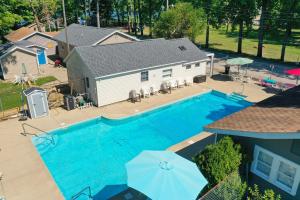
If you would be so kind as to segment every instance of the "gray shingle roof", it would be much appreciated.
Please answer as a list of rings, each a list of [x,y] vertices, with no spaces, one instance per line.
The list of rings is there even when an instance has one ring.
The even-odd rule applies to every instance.
[[[35,54],[35,52],[31,49],[26,47],[29,46],[33,45],[35,44],[29,41],[23,40],[25,41],[14,42],[16,43],[11,42],[1,45],[0,46],[0,56],[4,55],[11,52],[11,50],[12,50],[16,47],[20,47]]]
[[[35,91],[46,92],[44,89],[37,87],[32,87],[30,88],[29,88],[23,91],[24,95],[27,96],[31,94],[31,93]]]
[[[201,50],[189,40],[185,38],[180,39],[167,40],[163,39],[147,40],[135,42],[119,44],[84,47],[77,47],[75,50],[89,69],[93,73],[94,77],[99,77],[135,70],[156,66],[180,62],[189,62],[201,60],[207,58],[207,53]],[[181,50],[183,46],[184,50]]]
[[[76,46],[87,46],[92,45],[98,41],[113,33],[113,32],[117,31],[117,29],[109,28],[100,28],[89,26],[85,26],[77,24],[72,24],[68,26],[68,36],[69,44]],[[65,42],[65,30],[63,30],[57,35],[52,38],[56,40],[58,41]]]

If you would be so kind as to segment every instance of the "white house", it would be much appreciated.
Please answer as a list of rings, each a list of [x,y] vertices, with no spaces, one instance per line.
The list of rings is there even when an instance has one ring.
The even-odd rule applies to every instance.
[[[186,38],[170,40],[159,39],[140,41],[128,43],[93,46],[79,47],[74,48],[70,54],[66,57],[65,61],[67,65],[69,82],[72,89],[79,93],[87,93],[95,105],[102,106],[129,99],[129,94],[131,90],[140,91],[141,87],[155,85],[158,89],[164,81],[168,79],[176,79],[188,77],[192,78],[198,75],[206,75],[206,69],[207,63],[212,63],[213,56],[208,56],[206,52],[202,51]]]

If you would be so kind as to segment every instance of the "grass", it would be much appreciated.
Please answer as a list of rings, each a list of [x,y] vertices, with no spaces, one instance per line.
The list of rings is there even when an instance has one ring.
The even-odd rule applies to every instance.
[[[22,104],[21,96],[22,90],[22,86],[20,85],[15,84],[7,82],[0,82],[0,111],[5,110],[11,109],[16,107],[20,107]],[[47,77],[42,77],[37,79],[35,85],[40,86],[41,86],[47,83],[57,80],[55,77],[51,76],[45,76]],[[28,86],[24,86],[24,88],[28,88]]]
[[[218,50],[227,51],[234,54],[237,50],[237,45],[238,33],[237,31],[233,32],[226,33],[225,29],[221,29],[217,30],[215,29],[211,29],[210,36],[210,48]],[[263,55],[264,58],[271,59],[279,60],[281,53],[281,46],[282,34],[276,37],[274,36],[266,35],[264,42]],[[258,43],[257,36],[257,30],[252,30],[243,40],[242,52],[252,56],[256,56],[257,52],[257,47]],[[286,49],[285,62],[300,62],[300,46],[295,46],[289,45]],[[300,30],[293,30],[294,39],[293,37],[291,41],[293,43],[300,43],[300,39],[298,35],[300,35]],[[205,31],[197,38],[197,42],[203,46],[205,43]]]

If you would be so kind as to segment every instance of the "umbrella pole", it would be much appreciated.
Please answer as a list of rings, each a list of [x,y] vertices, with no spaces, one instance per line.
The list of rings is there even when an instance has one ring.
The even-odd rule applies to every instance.
[[[299,81],[299,76],[297,76],[296,83],[297,86]]]

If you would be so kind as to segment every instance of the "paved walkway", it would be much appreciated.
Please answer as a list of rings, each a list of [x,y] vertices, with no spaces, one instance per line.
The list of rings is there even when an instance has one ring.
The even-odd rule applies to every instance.
[[[59,200],[63,198],[59,190],[46,167],[32,144],[29,136],[26,137],[20,134],[22,132],[21,123],[16,118],[0,122],[0,170],[3,174],[3,181],[4,191],[1,191],[1,184],[0,187],[0,196],[4,194],[8,200]],[[25,121],[29,124],[46,131],[50,130],[101,115],[112,118],[124,117],[130,115],[183,98],[201,93],[213,89],[228,93],[241,90],[241,84],[236,82],[208,79],[207,83],[200,84],[175,90],[170,94],[160,94],[146,99],[142,99],[142,103],[135,103],[123,102],[100,108],[89,108],[81,110],[77,109],[72,111],[67,111],[60,108],[51,110],[50,116],[38,119]],[[247,100],[254,102],[259,101],[274,94],[265,91],[260,87],[254,84],[247,84],[244,88],[244,94],[248,96]],[[194,142],[196,142],[205,136],[196,136],[180,144],[174,146],[170,148],[176,151],[181,149]],[[26,132],[35,133],[40,132],[26,127]]]

